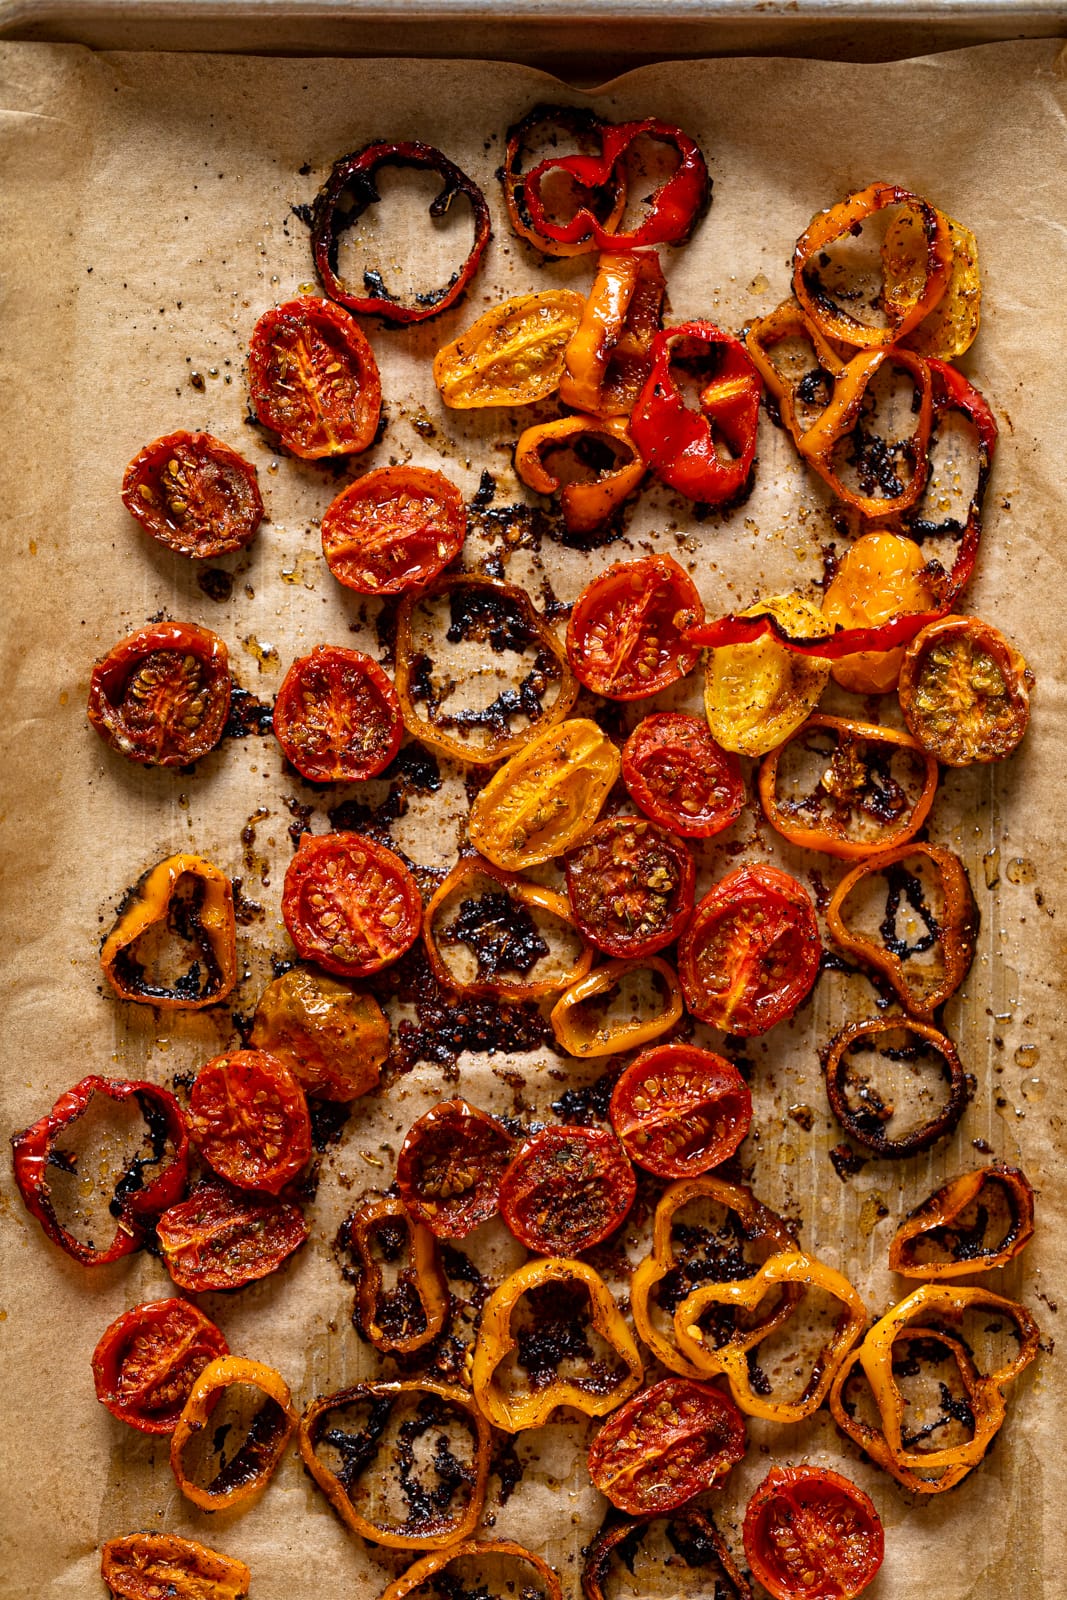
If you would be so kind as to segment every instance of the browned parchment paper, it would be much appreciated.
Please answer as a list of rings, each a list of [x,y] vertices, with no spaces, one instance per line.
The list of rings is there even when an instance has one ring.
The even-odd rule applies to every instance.
[[[420,138],[441,147],[483,185],[494,211],[495,240],[468,302],[420,331],[369,330],[382,369],[389,427],[354,471],[396,460],[443,467],[470,496],[489,467],[501,506],[523,498],[509,468],[518,415],[445,413],[430,380],[430,356],[495,299],[555,282],[588,283],[588,267],[543,266],[510,237],[494,177],[505,127],[538,98],[574,99],[547,75],[505,65],[94,55],[75,47],[6,45],[0,94],[4,191],[3,527],[3,1129],[6,1140],[89,1070],[170,1082],[234,1040],[229,1013],[161,1019],[100,992],[95,948],[126,885],[166,853],[193,847],[239,877],[263,911],[239,932],[247,972],[232,1009],[251,1010],[272,954],[289,950],[278,906],[294,796],[322,830],[330,803],[286,774],[272,740],[229,741],[188,775],[138,771],[106,752],[84,721],[91,662],[157,611],[210,625],[228,641],[239,681],[269,700],[290,660],[323,640],[375,649],[375,611],[335,585],[321,559],[316,522],[344,477],[282,457],[246,419],[244,352],[257,315],[313,280],[306,231],[290,207],[310,201],[335,157],[376,137]],[[759,1195],[802,1219],[805,1245],[850,1275],[875,1315],[902,1292],[883,1264],[895,1220],[945,1176],[981,1161],[973,1141],[1026,1166],[1039,1192],[1038,1238],[995,1286],[1027,1300],[1045,1329],[1047,1350],[1012,1394],[1009,1419],[988,1461],[954,1493],[917,1505],[837,1438],[826,1413],[798,1429],[752,1428],[754,1446],[717,1501],[724,1531],[739,1552],[739,1513],[772,1458],[836,1465],[870,1490],[885,1520],[889,1553],[871,1600],[1049,1600],[1062,1591],[1062,1367],[1054,1353],[1066,1250],[1057,988],[1062,977],[1063,762],[1062,307],[1067,251],[1063,174],[1064,81],[1053,43],[1024,43],[879,66],[740,60],[648,68],[611,86],[595,102],[609,116],[657,115],[684,125],[707,150],[716,188],[711,213],[688,250],[665,254],[674,320],[707,315],[735,329],[785,296],[791,244],[814,210],[878,177],[920,190],[979,235],[985,292],[982,334],[963,365],[991,400],[1002,428],[980,571],[967,603],[1017,640],[1039,676],[1031,733],[1010,764],[944,776],[929,832],[967,860],[983,917],[979,957],[948,1018],[978,1092],[954,1139],[927,1156],[839,1180],[826,1154],[841,1136],[827,1114],[816,1049],[856,1007],[855,996],[830,976],[801,1014],[747,1049],[758,1121],[741,1157]],[[170,1292],[165,1270],[147,1254],[87,1272],[51,1246],[25,1214],[3,1163],[0,1331],[4,1356],[0,1594],[95,1597],[99,1542],[143,1526],[188,1533],[248,1561],[256,1600],[376,1595],[405,1562],[350,1538],[291,1457],[252,1510],[217,1519],[192,1511],[175,1490],[164,1447],[113,1421],[94,1400],[88,1358],[104,1326],[126,1306]],[[600,1075],[542,1051],[528,1057],[464,1057],[450,1077],[425,1064],[361,1104],[323,1163],[309,1246],[281,1275],[233,1296],[203,1297],[235,1350],[278,1366],[300,1403],[380,1368],[350,1326],[351,1297],[330,1247],[338,1222],[363,1188],[388,1182],[399,1137],[428,1104],[457,1091],[484,1105],[543,1117],[562,1088]],[[764,418],[757,486],[746,506],[701,524],[657,488],[643,493],[624,541],[592,556],[506,548],[498,530],[471,533],[467,565],[502,553],[508,577],[571,599],[603,563],[654,547],[688,562],[712,611],[817,580],[830,528],[823,499]],[[215,432],[257,462],[270,516],[250,553],[216,563],[235,576],[229,600],[210,600],[192,567],[150,545],[117,500],[124,465],[144,442],[181,426]],[[486,1528],[536,1544],[577,1592],[580,1553],[605,1509],[583,1469],[590,1426],[575,1420],[521,1438],[524,1481],[505,1505],[492,1500]],[[452,859],[466,815],[461,781],[446,768],[439,793],[415,798],[393,837],[418,862]],[[834,881],[839,869],[772,846],[749,810],[734,830],[700,854],[700,892],[731,863],[730,844]],[[470,1241],[470,1255],[494,1273],[519,1256],[494,1223]],[[814,1109],[810,1133],[786,1114],[797,1103]]]

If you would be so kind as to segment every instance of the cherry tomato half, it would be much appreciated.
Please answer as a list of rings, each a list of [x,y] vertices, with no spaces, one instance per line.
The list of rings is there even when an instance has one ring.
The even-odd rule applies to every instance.
[[[631,798],[647,816],[683,837],[710,837],[722,831],[738,818],[746,800],[739,758],[716,743],[706,726],[693,716],[667,712],[650,715],[637,724],[622,750],[622,777]]]
[[[165,1210],[157,1226],[157,1237],[165,1265],[173,1281],[181,1288],[194,1293],[238,1288],[272,1274],[308,1237],[308,1226],[299,1207],[277,1199],[237,1192],[219,1183],[200,1184],[187,1199]]]
[[[528,1137],[508,1167],[500,1186],[499,1203],[504,1222],[519,1241],[536,1254],[567,1257],[603,1241],[623,1222],[634,1200],[637,1182],[626,1154],[614,1135],[603,1129],[552,1126]]]
[[[473,803],[469,820],[469,836],[476,849],[491,862],[507,871],[520,871],[562,854],[591,827],[619,772],[619,754],[614,744],[590,718],[572,718],[539,732],[497,770]]]
[[[146,445],[126,468],[121,491],[122,502],[154,539],[179,554],[203,559],[248,547],[258,528],[264,513],[255,467],[218,439],[208,434],[177,431]]]
[[[387,767],[399,748],[403,727],[398,696],[388,676],[372,658],[360,652],[322,644],[292,664],[283,681],[276,700],[273,717],[274,732],[289,761],[305,778],[315,782],[351,782],[375,777]]]
[[[786,739],[814,711],[830,677],[830,661],[796,654],[768,633],[752,642],[719,646],[708,651],[705,684],[705,710],[711,734],[723,748],[748,756],[762,755]],[[820,637],[830,632],[822,613],[795,593],[765,600],[740,613],[741,617],[770,612],[792,637]]]
[[[362,594],[385,595],[422,587],[432,581],[461,552],[466,532],[466,510],[460,491],[444,474],[422,467],[406,466],[375,469],[356,480],[338,495],[323,514],[321,531],[324,554],[331,573],[343,586]]]
[[[361,452],[374,441],[381,411],[381,382],[372,349],[354,318],[335,304],[314,296],[306,296],[269,309],[255,324],[249,358],[249,378],[252,402],[261,424],[279,435],[283,445],[299,458],[312,459]]]
[[[303,837],[299,849],[286,871],[281,910],[289,935],[302,957],[341,977],[366,976],[398,959],[417,937],[422,921],[422,902],[416,882],[402,860],[391,851],[358,834],[345,832]]]
[[[627,701],[655,694],[694,669],[701,651],[686,642],[683,631],[704,621],[704,608],[691,577],[670,557],[659,555],[613,565],[589,584],[579,597],[567,625],[567,651],[573,672],[585,687],[610,698]]]
[[[237,1187],[277,1194],[306,1164],[311,1154],[310,1121],[304,1091],[284,1063],[263,1050],[241,1050],[213,1059],[200,1070],[191,1090],[188,1120],[191,1139],[212,1169]]]
[[[437,1104],[413,1124],[406,1137],[397,1160],[397,1187],[407,1213],[440,1238],[462,1238],[497,1212],[500,1182],[510,1161],[516,1142],[498,1120],[461,1099]]]
[[[612,1414],[590,1446],[588,1461],[590,1475],[597,1488],[621,1511],[640,1516],[668,1512],[701,1491],[716,1485],[743,1456],[747,1445],[744,1416],[729,1397],[709,1383],[672,1376],[631,1399]]]
[[[107,1541],[101,1548],[101,1575],[111,1594],[121,1600],[157,1600],[164,1595],[169,1600],[240,1600],[248,1594],[251,1578],[249,1570],[243,1563],[191,1540],[171,1534],[136,1533]]]
[[[307,1094],[328,1101],[350,1102],[377,1086],[390,1043],[390,1024],[373,996],[355,993],[350,986],[320,974],[294,968],[268,986],[257,1006],[250,1038],[253,1047],[269,1052],[285,1064]]]
[[[617,817],[603,820],[565,854],[566,888],[576,924],[584,937],[602,951],[616,957],[640,957],[659,951],[676,938],[692,913],[695,869],[692,857],[685,846],[660,827],[642,818]]]
[[[735,1066],[721,1056],[689,1044],[673,1043],[646,1050],[622,1072],[613,1090],[610,1105],[611,1124],[631,1159],[645,1170],[668,1179],[693,1177],[719,1165],[735,1152],[747,1134],[753,1116],[750,1091]]]
[[[101,1337],[91,1359],[97,1398],[116,1418],[145,1433],[172,1433],[197,1376],[212,1361],[229,1353],[224,1335],[197,1307],[184,1300],[172,1299],[135,1306],[112,1322]]]
[[[908,728],[924,749],[946,765],[955,767],[1001,760],[1012,754],[1022,738],[1029,722],[1029,692],[1034,677],[1022,656],[998,630],[972,616],[946,616],[924,629],[907,648],[900,674],[899,698]]]
[[[796,880],[778,868],[757,864],[740,868],[719,881],[699,904],[679,944],[678,971],[687,1007],[695,1017],[725,1031],[745,1036],[759,1035],[784,1018],[790,1016],[811,989],[818,971],[821,950],[814,907],[808,894]]]
[[[866,1588],[882,1565],[885,1533],[872,1500],[847,1478],[829,1469],[802,1465],[788,1468],[773,1467],[748,1504],[743,1527],[744,1546],[754,1577],[778,1600],[851,1600]]]
[[[88,720],[110,749],[144,766],[177,767],[187,765],[209,752],[221,739],[229,711],[232,686],[226,644],[211,631],[188,623],[160,623],[138,630],[116,644],[92,669],[87,712]]]

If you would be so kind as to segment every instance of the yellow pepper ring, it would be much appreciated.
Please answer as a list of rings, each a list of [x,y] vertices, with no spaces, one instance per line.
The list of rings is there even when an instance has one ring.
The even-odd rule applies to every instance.
[[[231,1508],[261,1491],[275,1470],[298,1423],[289,1388],[279,1373],[269,1366],[240,1357],[228,1356],[211,1361],[201,1372],[192,1387],[170,1442],[170,1462],[177,1484],[184,1496],[202,1510],[215,1511]],[[225,1462],[214,1481],[219,1487],[203,1489],[189,1481],[184,1468],[184,1451],[190,1440],[209,1424],[217,1395],[232,1385],[247,1385],[260,1390],[281,1414],[272,1416],[267,1428],[255,1428],[237,1454]]]
[[[680,1350],[702,1369],[703,1376],[725,1373],[737,1404],[750,1415],[780,1422],[799,1422],[816,1411],[825,1399],[837,1370],[859,1338],[866,1323],[866,1310],[857,1292],[842,1274],[795,1249],[770,1257],[753,1277],[735,1282],[702,1285],[691,1293],[675,1311],[674,1328]],[[765,1324],[736,1335],[721,1347],[711,1348],[704,1340],[699,1327],[699,1317],[714,1304],[743,1309],[755,1309],[770,1286],[781,1283],[805,1285],[822,1289],[841,1302],[844,1309],[828,1345],[822,1351],[801,1399],[795,1402],[769,1402],[752,1388],[746,1355],[765,1338],[770,1330]]]
[[[680,1375],[702,1380],[706,1371],[685,1358],[653,1324],[649,1299],[654,1288],[676,1264],[671,1235],[675,1215],[693,1200],[708,1198],[738,1214],[744,1230],[755,1238],[767,1238],[780,1250],[789,1250],[795,1241],[782,1218],[761,1203],[747,1188],[707,1175],[670,1184],[660,1199],[654,1217],[652,1251],[636,1268],[631,1283],[631,1310],[638,1333],[660,1362]],[[787,1285],[779,1303],[760,1326],[768,1335],[782,1325],[801,1298],[801,1287]]]
[[[550,1021],[558,1042],[569,1054],[583,1058],[593,1058],[636,1048],[666,1032],[682,1016],[683,1004],[681,989],[674,969],[659,956],[609,961],[596,968],[566,989],[550,1013]],[[592,997],[608,992],[630,973],[641,970],[652,970],[660,977],[666,990],[666,999],[661,1011],[643,1019],[638,1018],[615,1025],[606,1019],[604,1025],[592,1031],[584,1030],[572,1012]]]
[[[473,1392],[482,1412],[492,1424],[510,1433],[542,1426],[559,1406],[571,1406],[590,1416],[604,1416],[637,1390],[643,1377],[643,1365],[634,1340],[609,1289],[594,1269],[581,1261],[564,1258],[532,1259],[506,1279],[486,1301],[474,1353],[471,1377]],[[495,1381],[496,1372],[517,1344],[510,1327],[514,1307],[527,1292],[549,1282],[578,1281],[586,1287],[592,1312],[591,1326],[624,1361],[629,1372],[607,1391],[594,1392],[566,1379],[558,1379],[534,1393],[516,1398],[503,1395]]]

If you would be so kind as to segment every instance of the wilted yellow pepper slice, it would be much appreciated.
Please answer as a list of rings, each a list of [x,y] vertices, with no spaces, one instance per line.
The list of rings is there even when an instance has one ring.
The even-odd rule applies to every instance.
[[[709,651],[706,670],[705,707],[709,728],[716,741],[725,749],[749,756],[760,756],[786,740],[816,707],[830,676],[831,662],[824,658],[801,656],[767,634],[750,643],[720,646]],[[740,615],[773,614],[792,637],[819,637],[831,631],[822,613],[798,595],[790,594],[763,601]]]
[[[919,324],[900,343],[922,356],[954,360],[972,346],[980,325],[981,283],[978,264],[977,242],[973,233],[954,219],[935,212],[948,231],[951,248],[951,261],[948,281],[942,296]],[[925,274],[928,243],[917,214],[902,209],[888,226],[881,250],[885,293],[895,301],[917,297]]]
[[[446,405],[458,409],[528,404],[551,395],[559,386],[567,346],[580,323],[585,303],[583,296],[574,291],[560,289],[513,297],[488,311],[451,343],[440,350],[433,363],[434,380]]]

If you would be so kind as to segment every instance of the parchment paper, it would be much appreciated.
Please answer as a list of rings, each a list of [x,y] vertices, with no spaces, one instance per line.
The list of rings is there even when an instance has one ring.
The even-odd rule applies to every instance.
[[[484,187],[494,211],[495,240],[468,302],[419,331],[368,329],[382,369],[389,426],[352,472],[400,459],[443,468],[470,497],[488,465],[502,506],[524,497],[509,468],[521,416],[447,414],[429,376],[431,354],[496,299],[556,282],[588,283],[588,267],[544,266],[510,237],[495,178],[506,127],[538,99],[576,99],[546,75],[508,65],[94,54],[73,46],[3,47],[4,297],[4,712],[3,1133],[42,1116],[62,1090],[91,1070],[169,1083],[235,1041],[229,1012],[252,1010],[274,954],[290,954],[278,907],[294,796],[321,830],[339,793],[316,794],[286,772],[271,738],[228,741],[189,775],[139,771],[106,751],[84,721],[92,661],[157,612],[206,624],[228,640],[238,680],[268,700],[293,657],[326,640],[376,650],[375,607],[339,589],[323,565],[316,521],[345,477],[283,457],[246,419],[245,350],[257,316],[313,280],[306,229],[289,208],[311,200],[335,157],[378,136],[437,143]],[[944,1177],[982,1161],[972,1142],[1025,1165],[1038,1191],[1038,1237],[994,1287],[1026,1299],[1046,1332],[1044,1355],[1012,1392],[1008,1421],[989,1458],[956,1492],[918,1505],[838,1438],[825,1411],[801,1428],[753,1427],[754,1446],[716,1501],[723,1529],[740,1555],[739,1514],[772,1458],[836,1465],[870,1490],[886,1523],[888,1555],[871,1600],[1036,1600],[1062,1593],[1062,1364],[1054,1354],[1066,1239],[1059,1070],[1063,829],[1063,287],[1067,279],[1063,74],[1053,43],[1025,43],[878,66],[739,60],[650,67],[615,83],[594,101],[608,116],[657,115],[683,124],[709,153],[715,204],[690,248],[666,255],[673,320],[706,315],[733,329],[785,297],[792,242],[816,209],[881,176],[924,193],[979,236],[985,293],[982,334],[963,365],[992,402],[1002,429],[980,569],[966,603],[1016,640],[1039,677],[1032,726],[1020,753],[1006,765],[945,775],[928,832],[966,859],[983,917],[978,959],[947,1020],[978,1091],[954,1138],[927,1156],[838,1179],[826,1151],[842,1137],[827,1112],[816,1052],[856,1004],[830,977],[795,1020],[747,1048],[757,1119],[741,1162],[759,1196],[802,1219],[804,1244],[851,1276],[876,1315],[903,1292],[883,1263],[896,1220]],[[99,1542],[144,1526],[187,1533],[249,1562],[256,1600],[376,1595],[406,1563],[348,1535],[291,1456],[251,1510],[215,1518],[192,1511],[174,1488],[165,1447],[117,1423],[94,1400],[88,1358],[105,1325],[125,1307],[171,1291],[164,1268],[147,1253],[89,1272],[54,1249],[24,1212],[5,1164],[0,1182],[5,1420],[0,1439],[3,1596],[96,1596]],[[362,1189],[389,1181],[399,1137],[427,1105],[458,1091],[483,1106],[544,1117],[563,1087],[601,1074],[543,1051],[520,1059],[465,1057],[451,1077],[425,1064],[357,1107],[341,1139],[324,1157],[309,1246],[278,1276],[234,1295],[202,1297],[236,1351],[278,1366],[299,1402],[387,1367],[357,1337],[331,1240]],[[503,551],[508,576],[571,600],[601,565],[651,548],[683,553],[713,613],[820,576],[820,545],[833,535],[823,499],[763,418],[757,488],[743,508],[700,524],[664,491],[643,492],[625,540],[593,555],[517,549],[472,533],[466,565]],[[218,1014],[161,1018],[101,991],[96,951],[126,885],[160,857],[193,848],[239,877],[264,912],[238,931],[247,978]],[[215,432],[257,462],[270,517],[249,554],[214,563],[236,576],[230,600],[211,601],[190,565],[150,544],[117,496],[124,466],[144,442],[179,427]],[[520,1438],[525,1478],[505,1506],[492,1499],[485,1528],[540,1548],[576,1595],[581,1553],[605,1511],[583,1467],[591,1426],[576,1419]],[[457,775],[436,796],[416,797],[393,837],[418,862],[453,860],[467,805]],[[699,893],[733,861],[728,846],[836,881],[838,868],[770,843],[750,806],[736,828],[700,855]],[[494,1222],[469,1241],[470,1255],[496,1273],[520,1256]],[[785,1114],[798,1101],[815,1110],[810,1133]]]

